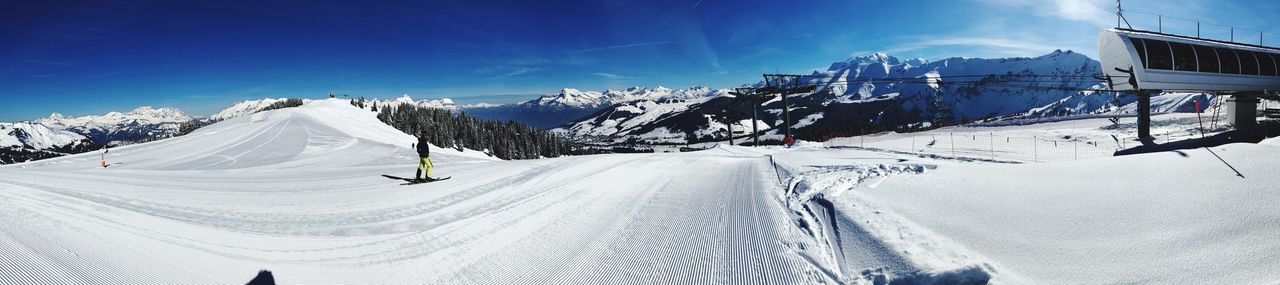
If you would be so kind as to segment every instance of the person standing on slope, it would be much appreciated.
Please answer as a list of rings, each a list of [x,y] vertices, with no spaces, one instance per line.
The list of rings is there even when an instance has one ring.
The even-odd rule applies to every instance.
[[[417,137],[418,141],[413,147],[415,147],[420,157],[419,164],[414,180],[417,182],[424,182],[429,180],[431,176],[432,164],[429,159],[429,142],[424,136],[420,135]],[[426,176],[422,176],[424,169]]]

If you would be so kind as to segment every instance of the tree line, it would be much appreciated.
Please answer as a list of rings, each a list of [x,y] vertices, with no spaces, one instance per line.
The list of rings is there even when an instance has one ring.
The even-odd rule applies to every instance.
[[[515,121],[481,120],[461,112],[457,113],[447,109],[418,106],[410,104],[399,105],[373,106],[373,110],[378,112],[377,116],[381,121],[406,133],[426,138],[434,145],[442,147],[451,147],[459,150],[470,149],[483,151],[490,155],[503,159],[531,159],[552,157],[573,154],[573,143],[568,139],[551,132],[541,130]]]

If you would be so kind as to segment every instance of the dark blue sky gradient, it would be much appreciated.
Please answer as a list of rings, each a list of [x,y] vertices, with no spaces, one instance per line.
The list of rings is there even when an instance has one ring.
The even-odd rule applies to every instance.
[[[594,89],[661,85],[677,89],[691,86],[730,87],[759,80],[761,72],[806,73],[852,56],[883,50],[903,58],[1038,56],[1059,49],[1071,49],[1093,56],[1097,29],[1109,26],[1111,1],[1046,0],[1042,1],[983,0],[967,1],[722,1],[718,0],[658,1],[591,1],[6,1],[0,18],[0,121],[31,120],[53,112],[81,115],[130,110],[137,106],[178,107],[192,115],[208,115],[238,100],[277,97],[321,98],[330,92],[388,99],[405,93],[420,99],[449,97],[461,102],[509,103],[565,88]],[[1156,1],[1126,1],[1130,7],[1190,18],[1209,18],[1216,12],[1239,16],[1215,21],[1268,31],[1278,23],[1262,11],[1278,11],[1277,4],[1242,1],[1192,1],[1175,5]],[[1061,5],[1079,2],[1091,9]]]

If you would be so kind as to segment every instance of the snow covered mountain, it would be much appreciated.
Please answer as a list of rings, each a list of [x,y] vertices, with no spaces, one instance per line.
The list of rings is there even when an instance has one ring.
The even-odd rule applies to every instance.
[[[52,128],[38,123],[24,122],[16,123],[0,123],[0,164],[6,164],[59,156],[64,154],[85,151],[95,148],[95,144],[86,137],[76,133],[64,130]]]
[[[728,90],[718,90],[700,86],[683,89],[672,89],[659,86],[654,88],[634,87],[621,90],[583,91],[571,88],[564,88],[559,93],[544,95],[539,98],[512,105],[488,106],[464,109],[469,114],[488,119],[517,120],[541,128],[551,128],[561,126],[616,104],[631,104],[637,102],[680,102],[702,98],[726,92]]]
[[[126,113],[114,112],[99,116],[94,115],[77,117],[66,117],[58,113],[53,113],[50,117],[37,120],[33,122],[52,128],[71,131],[86,136],[98,144],[119,145],[148,140],[155,137],[170,135],[177,132],[180,124],[194,120],[180,110],[173,108],[154,108],[145,106]]]
[[[995,59],[951,58],[931,62],[921,58],[902,60],[883,52],[832,63],[828,70],[805,75],[801,80],[816,86],[816,92],[790,96],[792,127],[798,138],[816,140],[829,137],[855,135],[861,132],[926,127],[936,123],[951,124],[1001,117],[1032,117],[1083,114],[1113,110],[1127,102],[1104,92],[1089,91],[1106,88],[1102,82],[1092,77],[1100,69],[1098,61],[1070,51],[1055,51],[1049,54],[1032,58],[999,58]],[[707,115],[720,113],[733,98],[726,96],[712,96],[689,100],[658,101],[614,105],[556,130],[579,136],[586,136],[614,143],[634,139],[657,143],[680,143],[688,140],[723,139],[729,127]],[[776,126],[781,125],[781,101],[776,98],[761,105],[759,126],[768,131],[766,137],[781,138]],[[735,122],[734,129],[738,136],[745,135],[752,121],[745,119]]]

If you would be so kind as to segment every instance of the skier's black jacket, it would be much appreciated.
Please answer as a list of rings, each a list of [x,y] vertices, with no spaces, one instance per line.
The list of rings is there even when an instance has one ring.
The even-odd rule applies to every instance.
[[[418,154],[422,157],[429,157],[429,143],[427,139],[423,137],[419,137],[416,146]]]

